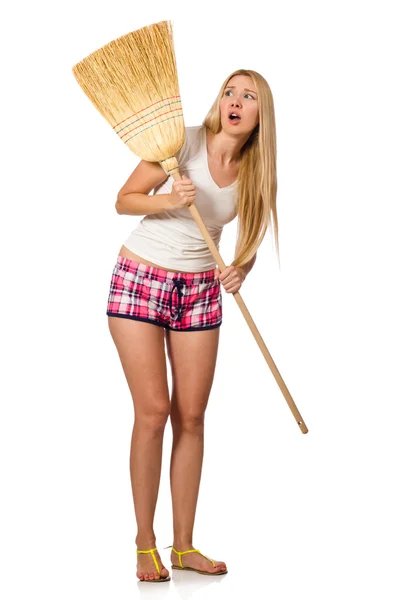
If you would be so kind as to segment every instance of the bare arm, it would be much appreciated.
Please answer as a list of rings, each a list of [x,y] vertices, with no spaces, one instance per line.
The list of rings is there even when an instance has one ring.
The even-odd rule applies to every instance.
[[[170,194],[155,194],[149,196],[149,192],[155,187],[165,181],[168,177],[158,162],[152,162],[141,160],[119,192],[115,206],[117,213],[121,215],[138,215],[155,214],[166,211],[170,208],[169,201]]]

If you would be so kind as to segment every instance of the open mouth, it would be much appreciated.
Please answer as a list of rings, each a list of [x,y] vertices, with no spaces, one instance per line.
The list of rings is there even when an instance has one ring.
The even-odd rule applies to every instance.
[[[233,123],[235,125],[239,123],[241,119],[240,118],[237,114],[231,113],[228,117],[229,123]]]

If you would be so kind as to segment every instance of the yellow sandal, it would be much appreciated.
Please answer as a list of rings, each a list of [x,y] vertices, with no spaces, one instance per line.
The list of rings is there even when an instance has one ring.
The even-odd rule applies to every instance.
[[[172,546],[169,546],[163,549],[171,548],[178,555],[180,566],[171,565],[173,569],[182,570],[190,570],[205,575],[222,575],[228,573],[227,569],[222,571],[210,573],[210,572],[198,570],[191,567],[184,567],[182,562],[181,555],[189,553],[197,552],[206,558],[211,561],[212,565],[215,566],[215,562],[211,559],[200,552],[199,550],[195,549],[179,552]]]
[[[154,549],[146,550],[136,550],[137,555],[138,554],[143,553],[141,554],[146,554],[151,553],[153,559],[157,570],[160,577],[160,579],[139,579],[139,581],[150,582],[161,582],[170,581],[170,577],[169,576],[165,577],[161,577],[161,575],[160,575],[161,571],[157,561],[154,552],[158,549],[156,548],[152,548]]]

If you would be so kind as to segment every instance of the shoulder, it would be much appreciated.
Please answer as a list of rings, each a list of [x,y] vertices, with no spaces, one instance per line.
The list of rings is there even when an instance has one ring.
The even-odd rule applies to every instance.
[[[197,125],[193,126],[189,126],[185,127],[185,142],[186,140],[189,144],[193,144],[196,143],[200,140],[201,136],[204,126],[202,125]]]
[[[192,136],[196,136],[199,135],[199,134],[204,127],[204,125],[200,124],[202,125],[187,126],[185,127],[186,133]]]
[[[176,154],[179,164],[186,161],[196,155],[199,151],[202,138],[203,129],[204,125],[197,125],[193,126],[185,126],[185,137],[183,145],[177,155]]]

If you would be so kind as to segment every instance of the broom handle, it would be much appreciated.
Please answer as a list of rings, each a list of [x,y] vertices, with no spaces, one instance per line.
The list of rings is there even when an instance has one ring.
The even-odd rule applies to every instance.
[[[245,318],[264,357],[280,388],[291,411],[294,416],[299,427],[304,435],[308,430],[299,411],[273,360],[248,310],[239,292],[235,292],[233,295]],[[189,209],[207,244],[221,272],[225,270],[226,266],[219,253],[210,234],[209,233],[194,203],[188,207],[189,208]],[[177,181],[183,180],[178,170],[172,173],[173,179]]]

